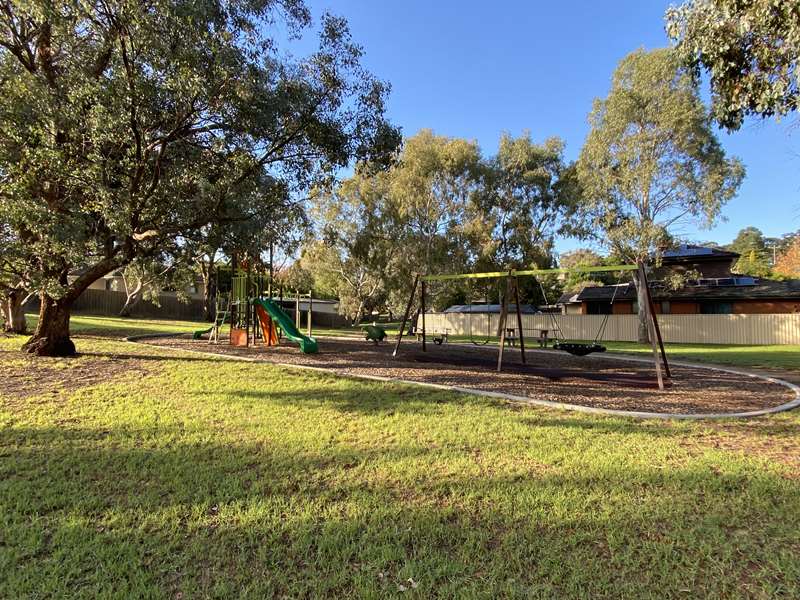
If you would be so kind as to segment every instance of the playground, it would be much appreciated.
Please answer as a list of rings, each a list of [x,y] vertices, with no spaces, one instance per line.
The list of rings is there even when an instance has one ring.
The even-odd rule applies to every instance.
[[[622,273],[636,271],[644,282],[648,301],[645,312],[652,345],[652,359],[608,355],[601,336],[607,319],[603,319],[594,341],[587,342],[558,338],[551,349],[526,349],[524,335],[506,340],[506,331],[524,332],[519,299],[519,279],[531,276],[541,286],[540,277],[566,271],[558,269],[422,276],[415,276],[397,337],[389,343],[385,330],[377,325],[363,326],[363,340],[329,337],[321,344],[312,335],[312,303],[310,295],[305,316],[306,332],[301,332],[300,293],[294,292],[294,311],[287,307],[282,289],[273,295],[272,282],[252,273],[249,263],[238,271],[236,254],[230,292],[211,327],[195,331],[191,336],[163,336],[141,339],[146,343],[212,355],[216,354],[288,366],[319,369],[340,375],[419,384],[498,397],[513,401],[560,408],[601,411],[639,416],[679,416],[684,417],[745,416],[789,409],[800,403],[800,390],[790,383],[756,373],[684,363],[670,366],[643,267],[623,264],[590,269]],[[506,290],[501,296],[498,346],[448,342],[445,336],[425,329],[426,290],[433,283],[496,279]],[[407,334],[407,325],[417,323],[416,340]],[[558,331],[557,318],[551,315],[554,328]],[[416,302],[418,316],[411,317]],[[507,328],[515,319],[517,328]]]
[[[319,354],[303,354],[295,343],[238,347],[190,339],[198,324],[75,316],[73,323],[82,354],[70,360],[30,358],[17,353],[20,337],[0,338],[0,368],[13,385],[3,392],[0,435],[0,502],[7,508],[4,538],[11,567],[0,586],[2,596],[64,595],[79,586],[84,596],[237,596],[245,588],[253,597],[480,597],[488,588],[497,596],[562,596],[577,589],[580,597],[736,597],[741,590],[793,597],[800,593],[796,558],[799,419],[797,410],[755,419],[690,422],[627,419],[512,404],[497,399],[383,381],[373,381],[198,354],[169,346],[374,374],[393,368],[407,379],[412,356],[436,357],[457,347],[404,344],[399,364],[391,361],[392,344],[318,337]],[[495,378],[496,356],[490,346],[464,353],[487,358],[486,379]],[[610,354],[580,358],[550,351],[548,361],[606,360]],[[529,384],[540,390],[574,383],[528,378]],[[501,377],[512,377],[517,354],[509,348]],[[120,336],[165,335],[146,344],[120,341]],[[469,376],[449,356],[447,370],[460,381]],[[432,364],[415,365],[437,378]],[[673,376],[678,387],[682,371],[676,363]],[[540,353],[531,351],[528,362],[535,366]],[[721,575],[713,581],[706,576],[710,568]]]
[[[651,361],[607,354],[579,358],[553,350],[528,350],[528,364],[522,366],[518,349],[507,348],[503,372],[496,372],[496,347],[449,343],[441,345],[429,344],[425,353],[418,342],[404,342],[397,357],[393,357],[393,344],[386,342],[377,345],[361,339],[319,337],[319,352],[314,354],[301,353],[296,345],[286,344],[271,347],[264,345],[247,347],[205,343],[185,335],[178,337],[159,337],[143,341],[163,347],[240,357],[276,364],[319,368],[341,375],[376,377],[508,395],[540,401],[614,410],[672,413],[733,413],[762,410],[779,406],[795,399],[794,391],[782,385],[739,373],[696,366],[673,366],[671,382],[662,391],[657,388]]]

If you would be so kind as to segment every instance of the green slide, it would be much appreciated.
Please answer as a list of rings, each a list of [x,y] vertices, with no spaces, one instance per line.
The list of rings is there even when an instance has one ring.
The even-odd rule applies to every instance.
[[[261,306],[278,325],[289,339],[299,344],[302,352],[310,354],[318,352],[318,346],[315,339],[302,334],[296,327],[293,319],[277,304],[271,300],[267,299],[253,299],[254,304]]]
[[[201,339],[203,335],[211,333],[214,327],[213,324],[212,326],[206,329],[198,330],[193,333],[193,340],[197,340]]]

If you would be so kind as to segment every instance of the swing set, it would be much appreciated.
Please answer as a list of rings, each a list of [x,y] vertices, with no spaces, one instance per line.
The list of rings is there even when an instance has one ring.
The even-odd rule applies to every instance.
[[[652,348],[653,358],[659,389],[664,389],[664,377],[670,378],[671,374],[652,298],[650,292],[644,264],[632,265],[590,266],[585,267],[546,269],[516,270],[496,272],[436,275],[415,275],[393,354],[397,356],[418,288],[420,289],[419,304],[422,350],[427,352],[426,311],[426,295],[428,283],[435,282],[466,280],[471,284],[476,280],[488,279],[505,280],[506,286],[505,293],[501,295],[500,318],[498,328],[499,346],[498,350],[497,371],[501,372],[506,341],[509,307],[509,299],[513,293],[521,361],[523,365],[527,364],[519,290],[519,277],[533,276],[540,287],[544,299],[547,304],[547,296],[540,277],[555,274],[613,272],[637,272],[640,283],[644,288],[647,301],[644,307]],[[552,348],[577,356],[584,356],[597,352],[606,352],[606,347],[601,344],[618,291],[626,285],[616,285],[612,295],[610,311],[604,315],[594,339],[590,342],[568,340],[553,313],[549,313],[557,340]],[[475,345],[486,345],[490,340],[488,325],[486,340],[475,340],[472,327],[473,309],[473,300],[470,287],[468,322],[469,339]]]

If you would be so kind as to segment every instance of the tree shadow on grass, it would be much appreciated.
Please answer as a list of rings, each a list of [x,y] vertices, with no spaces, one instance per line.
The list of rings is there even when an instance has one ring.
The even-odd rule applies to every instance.
[[[799,485],[767,472],[729,471],[698,463],[664,470],[634,462],[623,469],[601,464],[583,464],[570,469],[523,460],[492,466],[467,462],[456,470],[439,451],[415,446],[356,448],[348,445],[291,447],[277,438],[243,441],[194,437],[179,427],[126,429],[5,428],[0,433],[1,462],[0,499],[4,507],[2,595],[129,595],[345,597],[401,595],[400,584],[416,597],[687,597],[759,595],[780,589],[789,597],[799,594],[795,552],[800,513]]]

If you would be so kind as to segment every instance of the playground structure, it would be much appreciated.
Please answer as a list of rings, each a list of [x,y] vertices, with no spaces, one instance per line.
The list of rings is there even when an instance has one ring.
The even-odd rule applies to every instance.
[[[228,322],[230,331],[228,340],[230,345],[249,347],[260,342],[268,346],[277,346],[283,337],[296,343],[304,353],[310,354],[318,352],[318,345],[312,334],[313,301],[311,292],[303,294],[296,290],[288,300],[295,299],[294,319],[283,309],[284,295],[282,286],[278,288],[278,294],[274,296],[271,273],[267,275],[262,269],[253,270],[251,261],[240,261],[238,254],[234,253],[232,257],[232,267],[231,288],[228,295],[220,295],[221,303],[218,307],[214,323],[211,327],[194,332],[193,339],[199,339],[205,334],[209,334],[209,343],[218,343],[223,325]],[[301,299],[308,299],[308,306],[306,313],[306,333],[301,332],[301,314],[300,305]]]
[[[659,389],[664,390],[664,380],[670,378],[671,374],[658,322],[654,304],[650,292],[645,268],[643,264],[636,265],[622,265],[583,267],[568,269],[548,269],[514,270],[495,272],[437,275],[415,275],[393,354],[396,358],[411,312],[418,286],[420,291],[419,302],[419,314],[421,318],[420,336],[423,352],[427,351],[426,310],[426,285],[431,282],[444,281],[486,279],[505,279],[505,293],[501,294],[501,305],[498,331],[499,343],[497,361],[497,372],[502,371],[504,350],[506,345],[507,325],[509,309],[509,299],[513,294],[514,299],[521,364],[527,364],[519,290],[519,277],[533,276],[539,284],[546,302],[546,296],[541,281],[538,277],[553,274],[611,272],[636,272],[647,298],[644,308],[652,349],[653,361]],[[561,334],[561,338],[553,346],[555,350],[560,350],[576,356],[584,356],[594,352],[603,352],[607,349],[600,344],[607,320],[607,315],[602,323],[593,342],[565,340],[554,314],[550,313],[556,335]]]

